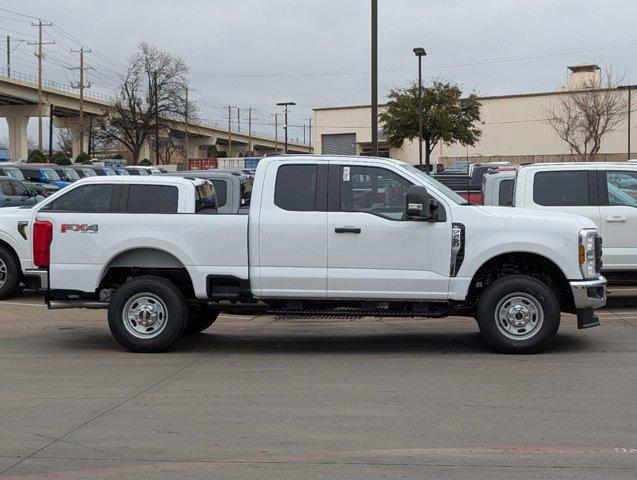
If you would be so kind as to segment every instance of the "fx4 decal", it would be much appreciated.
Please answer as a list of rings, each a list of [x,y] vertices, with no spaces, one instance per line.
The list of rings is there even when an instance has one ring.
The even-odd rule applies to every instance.
[[[76,232],[92,234],[97,233],[100,227],[96,224],[61,224],[61,233],[72,232]]]

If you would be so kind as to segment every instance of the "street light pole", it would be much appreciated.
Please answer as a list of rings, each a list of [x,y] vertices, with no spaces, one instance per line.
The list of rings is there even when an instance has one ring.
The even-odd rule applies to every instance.
[[[284,143],[285,141],[284,153],[287,154],[288,152],[288,106],[294,106],[297,104],[294,102],[281,102],[276,105],[284,107],[284,127],[283,125],[284,131]]]
[[[423,156],[422,147],[423,111],[422,84],[422,57],[426,55],[425,49],[421,47],[417,47],[413,49],[414,54],[418,57],[418,117],[419,125],[418,123],[419,135],[419,166],[422,167],[423,163]],[[426,173],[429,174],[429,161],[427,158],[426,165]]]
[[[371,156],[378,156],[378,0],[372,0],[371,3]]]

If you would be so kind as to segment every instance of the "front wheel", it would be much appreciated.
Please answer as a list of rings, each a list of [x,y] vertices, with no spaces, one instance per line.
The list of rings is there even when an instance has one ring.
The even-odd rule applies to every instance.
[[[555,339],[560,323],[560,312],[559,301],[551,289],[537,278],[525,275],[508,275],[495,281],[485,289],[478,302],[476,319],[483,338],[499,352],[520,354],[533,353],[543,350]]]
[[[168,348],[185,329],[187,318],[187,306],[182,294],[174,284],[166,279],[154,276],[141,276],[128,281],[115,291],[109,305],[108,316],[109,327],[115,339],[125,348],[133,352],[153,353],[162,351]]]

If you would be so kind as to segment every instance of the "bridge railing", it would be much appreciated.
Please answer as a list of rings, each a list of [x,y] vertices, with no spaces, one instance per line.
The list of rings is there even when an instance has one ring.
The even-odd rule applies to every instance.
[[[0,76],[7,78],[24,82],[37,86],[38,82],[38,77],[33,75],[11,70],[11,74],[9,77],[7,69],[0,67]],[[43,88],[51,89],[74,94],[78,94],[77,89],[62,83],[46,79],[42,79],[42,84]],[[209,126],[221,130],[227,131],[227,123],[209,119],[196,119],[191,123],[195,127],[199,125],[204,126]],[[112,103],[116,101],[115,97],[95,92],[84,90],[85,97]],[[272,140],[276,140],[275,135],[270,133],[252,130],[252,136]],[[249,130],[247,127],[235,126],[231,129],[233,134],[249,135]],[[171,116],[170,119],[179,122],[183,122],[183,118],[176,116]],[[289,139],[291,143],[301,144],[298,138],[294,139]],[[279,142],[283,142],[283,137],[278,135]]]

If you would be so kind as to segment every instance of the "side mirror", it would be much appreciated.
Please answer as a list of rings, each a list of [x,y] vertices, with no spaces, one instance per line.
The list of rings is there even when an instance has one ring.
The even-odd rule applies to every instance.
[[[424,186],[414,185],[407,190],[406,197],[406,219],[409,220],[434,222],[439,221],[446,221],[446,214],[445,209],[441,207],[438,201],[429,194]]]
[[[407,190],[406,197],[406,216],[407,220],[429,221],[433,218],[431,207],[432,198],[429,194],[424,186],[413,185]]]

